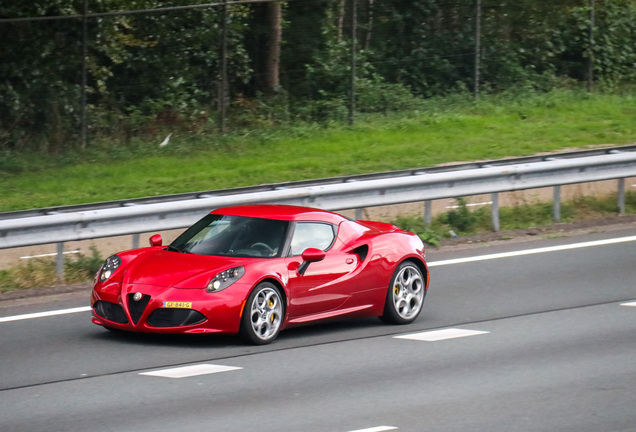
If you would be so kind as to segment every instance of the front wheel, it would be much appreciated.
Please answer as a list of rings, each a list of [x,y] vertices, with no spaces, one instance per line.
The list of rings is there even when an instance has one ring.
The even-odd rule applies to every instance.
[[[246,342],[260,345],[267,344],[274,340],[280,331],[284,317],[282,297],[278,288],[274,285],[268,282],[264,282],[256,286],[249,296],[245,308],[241,321],[240,336]]]
[[[413,322],[418,316],[421,311],[426,293],[425,288],[425,281],[422,272],[416,264],[407,261],[400,264],[395,271],[388,289],[385,306],[384,313],[380,318],[384,321],[396,324],[407,324]]]

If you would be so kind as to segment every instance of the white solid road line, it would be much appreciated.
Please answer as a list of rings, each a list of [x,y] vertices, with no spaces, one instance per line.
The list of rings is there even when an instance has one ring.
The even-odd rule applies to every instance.
[[[43,312],[26,314],[4,317],[0,317],[0,322],[6,322],[23,320],[53,316],[69,314],[89,311],[91,310],[90,306],[82,306],[84,307],[69,308],[71,309],[56,310]]]
[[[485,201],[487,202],[472,203],[466,204],[465,207],[472,207],[479,206],[490,205],[494,203],[491,201]],[[462,206],[456,205],[450,205],[445,207],[448,209],[457,209],[461,207]]]
[[[524,250],[501,253],[468,257],[438,261],[429,262],[426,264],[430,267],[465,263],[504,258],[520,256],[543,253],[567,250],[597,246],[607,245],[626,242],[636,241],[636,236],[626,237],[602,240],[586,242],[564,245]]]
[[[606,245],[636,241],[636,236],[625,237],[586,242],[557,246],[515,251],[503,253],[484,255],[438,261],[428,262],[428,266],[432,267],[457,264],[504,258],[543,253]],[[90,311],[90,306],[83,307],[20,315],[4,317],[0,317],[0,323],[14,321],[53,316],[81,312]]]
[[[57,256],[57,252],[53,253],[39,254],[35,255],[25,256],[18,257],[21,259],[28,259],[39,258],[44,257]],[[82,252],[79,250],[74,250],[72,251],[67,251],[63,252],[63,255],[74,254],[78,254]]]

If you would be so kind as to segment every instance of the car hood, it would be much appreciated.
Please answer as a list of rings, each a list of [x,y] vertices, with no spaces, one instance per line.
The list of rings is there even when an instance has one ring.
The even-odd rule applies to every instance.
[[[245,259],[239,258],[198,255],[161,250],[153,250],[137,257],[127,265],[123,279],[124,284],[140,284],[169,287],[184,288],[205,288],[212,277],[224,270],[241,264]]]

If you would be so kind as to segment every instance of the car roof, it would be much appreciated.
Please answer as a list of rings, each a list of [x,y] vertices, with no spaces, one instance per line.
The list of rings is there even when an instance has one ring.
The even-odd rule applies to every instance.
[[[262,204],[263,205],[245,205],[220,208],[212,211],[211,214],[219,214],[236,216],[253,217],[291,221],[323,221],[338,225],[343,221],[348,220],[344,216],[331,212],[325,210],[299,206]]]

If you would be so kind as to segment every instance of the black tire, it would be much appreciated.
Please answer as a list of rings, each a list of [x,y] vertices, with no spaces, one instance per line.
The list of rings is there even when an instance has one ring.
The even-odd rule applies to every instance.
[[[114,334],[115,335],[124,335],[127,333],[129,333],[124,330],[118,329],[106,326],[101,326],[105,329],[110,333]]]
[[[396,268],[387,291],[384,313],[380,318],[387,323],[398,324],[408,324],[414,321],[419,315],[422,309],[426,292],[426,282],[421,270],[416,264],[410,261],[404,261]]]
[[[279,288],[273,284],[268,282],[262,282],[255,287],[250,294],[246,303],[241,322],[239,335],[245,342],[253,344],[262,345],[272,342],[279,334],[284,318],[284,306]]]

